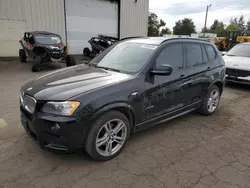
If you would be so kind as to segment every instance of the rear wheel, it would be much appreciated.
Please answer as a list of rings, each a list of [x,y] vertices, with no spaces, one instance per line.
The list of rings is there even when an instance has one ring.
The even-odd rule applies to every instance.
[[[19,58],[20,62],[26,62],[27,57],[25,51],[22,49],[20,49],[19,52]]]
[[[88,154],[95,160],[104,161],[112,159],[120,153],[124,147],[129,137],[130,133],[130,127],[129,122],[125,115],[117,111],[109,111],[97,119],[97,121],[92,125],[90,130],[87,135],[87,137],[85,143],[85,149]]]
[[[202,105],[198,111],[202,114],[207,116],[211,115],[215,112],[218,107],[220,100],[221,94],[221,90],[217,87],[219,86],[213,85],[209,90],[206,96],[204,101],[203,101]]]
[[[89,48],[84,48],[83,53],[84,56],[86,57],[90,57],[90,54],[91,52]]]
[[[77,65],[76,64],[75,58],[71,55],[68,55],[66,59],[66,63],[68,67],[71,66]]]

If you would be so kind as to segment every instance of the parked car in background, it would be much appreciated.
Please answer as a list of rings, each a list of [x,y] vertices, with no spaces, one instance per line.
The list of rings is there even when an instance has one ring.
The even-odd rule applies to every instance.
[[[226,65],[226,80],[229,82],[233,82],[246,84],[250,84],[250,43],[242,43],[235,46],[224,55],[223,57],[225,61]]]
[[[29,57],[33,59],[34,60],[34,64],[31,71],[35,72],[39,71],[42,67],[43,64],[52,62],[53,61],[66,63],[68,67],[69,66],[72,66],[76,64],[74,57],[70,55],[67,55],[67,48],[63,43],[61,37],[57,34],[44,31],[35,31],[31,32],[26,32],[24,33],[24,37],[19,41],[22,47],[23,48],[19,50],[19,58],[21,62],[26,62],[27,57]]]
[[[207,41],[196,39],[174,38],[170,39],[158,37],[156,38],[136,38],[124,40],[115,44],[100,54],[87,65],[83,64],[53,72],[25,84],[21,89],[20,100],[22,124],[29,135],[34,139],[44,148],[66,151],[82,148],[95,160],[108,160],[118,155],[123,149],[129,138],[130,134],[183,115],[196,110],[205,115],[211,115],[216,111],[223,91],[225,76],[225,65],[221,55],[214,45]]]

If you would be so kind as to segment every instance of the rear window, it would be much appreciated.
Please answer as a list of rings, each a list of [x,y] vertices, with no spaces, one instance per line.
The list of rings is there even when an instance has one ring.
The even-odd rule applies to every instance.
[[[205,45],[206,50],[208,57],[210,61],[215,59],[216,55],[216,53],[214,49],[211,45]]]

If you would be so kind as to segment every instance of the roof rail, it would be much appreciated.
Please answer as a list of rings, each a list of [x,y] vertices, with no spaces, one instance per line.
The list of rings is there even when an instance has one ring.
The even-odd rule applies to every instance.
[[[185,39],[190,40],[203,41],[204,42],[211,43],[211,42],[207,40],[203,40],[198,38],[184,37],[177,37],[175,38],[167,38],[166,40],[162,41],[162,43],[161,44],[166,42],[170,40],[181,40]]]
[[[137,36],[133,37],[127,37],[120,39],[120,41],[129,39],[140,38],[147,38],[144,36]]]

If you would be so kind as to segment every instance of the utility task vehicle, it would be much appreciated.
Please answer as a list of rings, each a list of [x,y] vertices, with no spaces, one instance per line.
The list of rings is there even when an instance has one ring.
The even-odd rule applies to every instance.
[[[62,62],[67,64],[67,66],[72,66],[76,64],[74,57],[70,55],[67,55],[67,48],[63,43],[61,37],[57,34],[44,31],[35,31],[31,32],[26,32],[25,31],[24,36],[19,42],[21,43],[22,49],[19,50],[19,58],[21,62],[26,62],[27,57],[31,57],[34,61],[34,65],[32,67],[32,71],[35,72],[41,70],[43,64],[52,62],[53,61]]]
[[[87,47],[83,49],[83,55],[86,57],[94,57],[115,43],[119,41],[119,39],[118,38],[102,35],[98,35],[98,37],[93,37],[88,41],[91,46],[92,50],[91,50]]]

